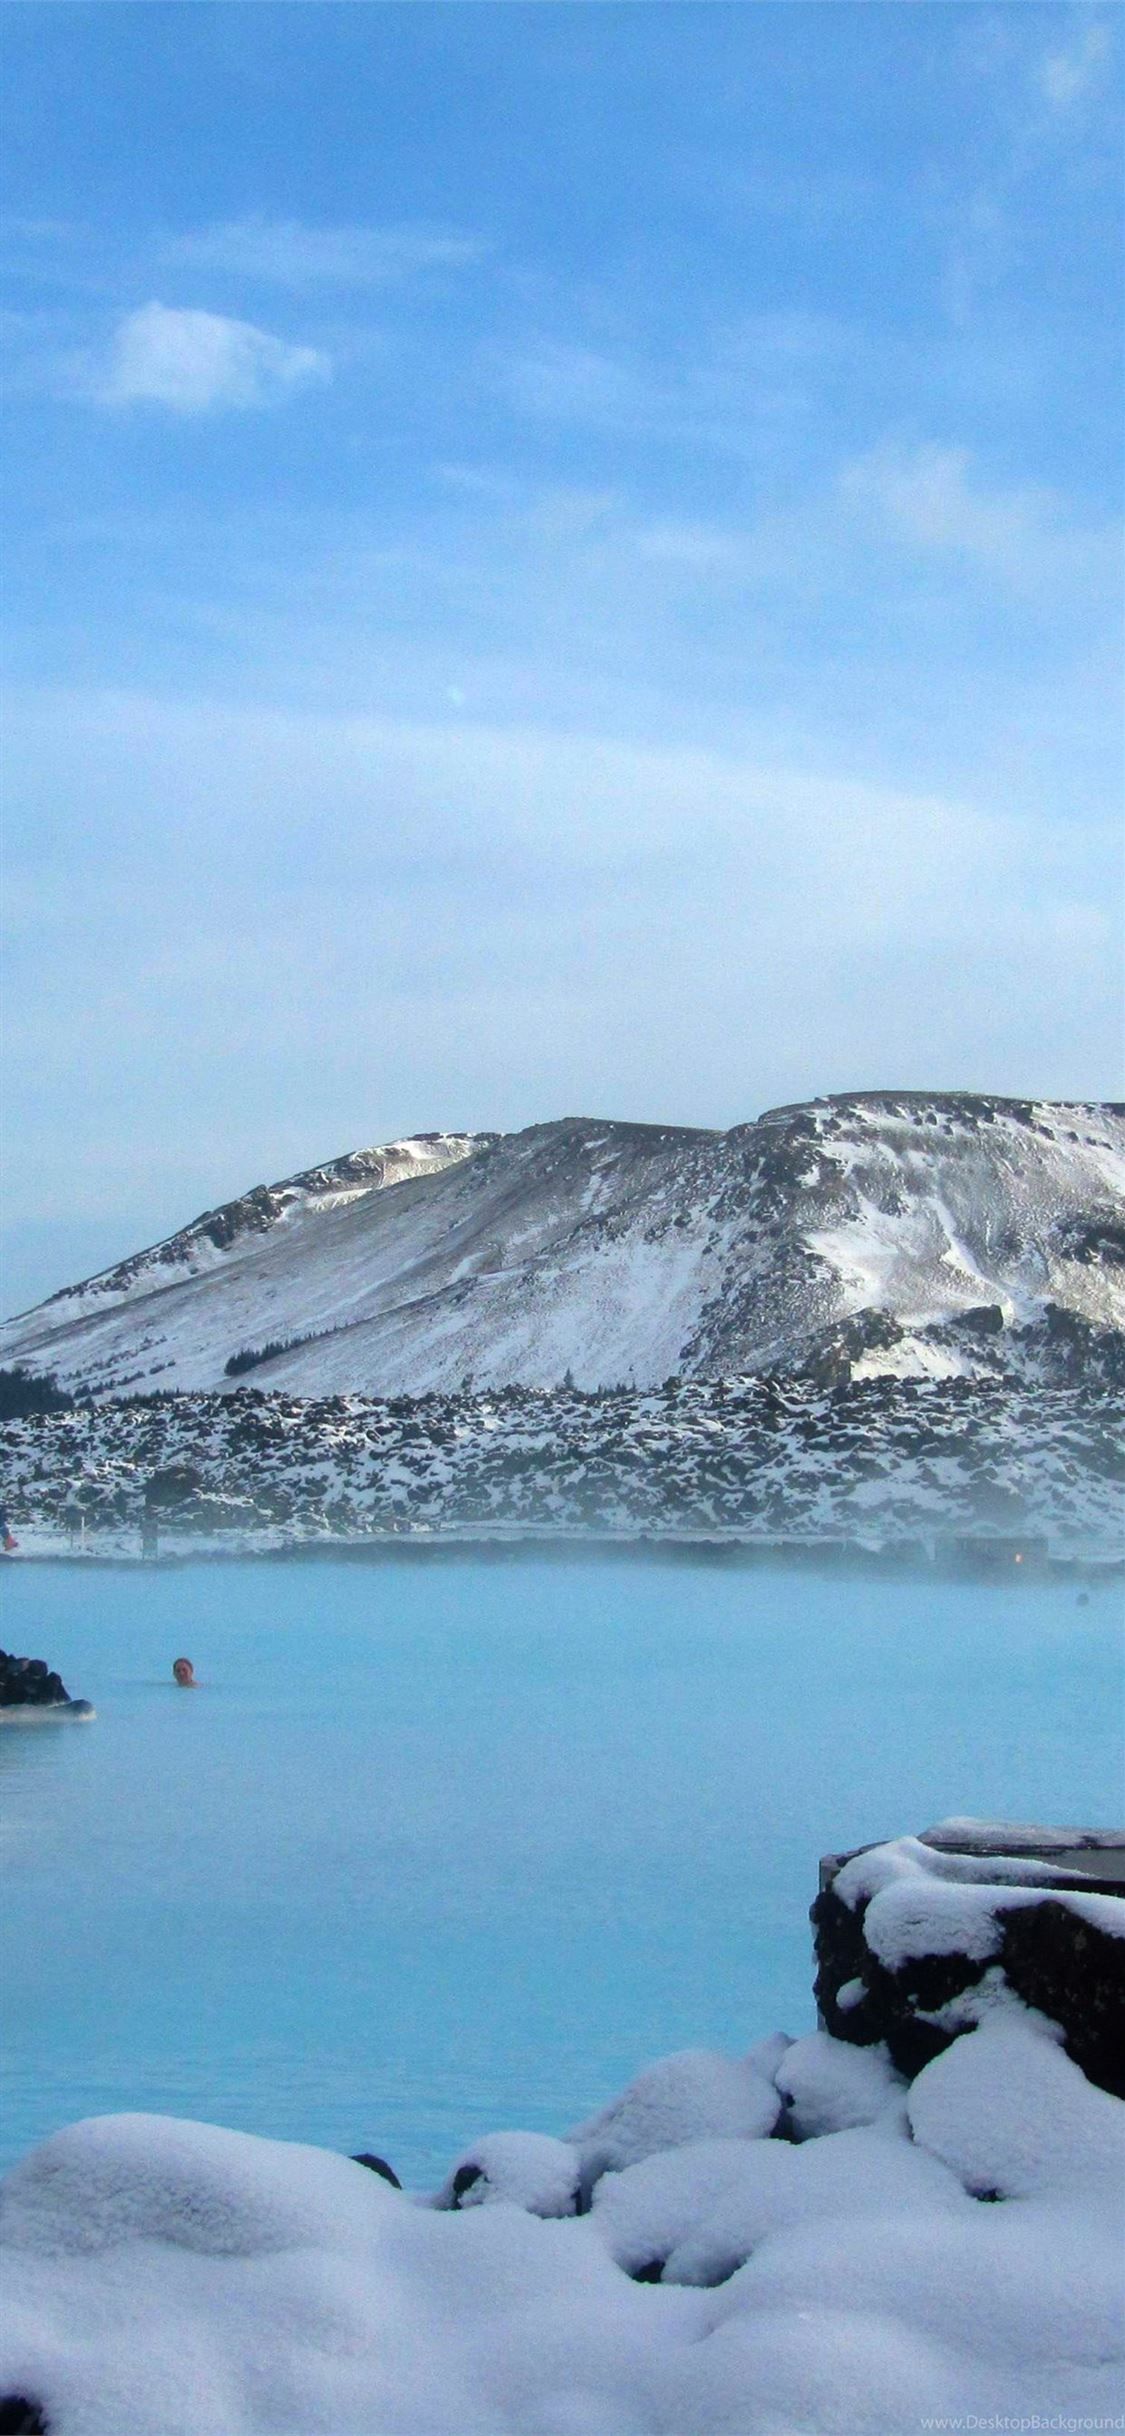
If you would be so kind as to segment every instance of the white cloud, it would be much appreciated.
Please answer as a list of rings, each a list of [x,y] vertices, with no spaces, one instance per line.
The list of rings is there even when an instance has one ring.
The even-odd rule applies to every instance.
[[[513,350],[493,350],[492,378],[520,412],[599,430],[654,435],[723,453],[756,454],[764,439],[797,425],[831,370],[856,351],[857,333],[828,315],[783,311],[745,314],[711,327],[698,345],[655,356],[622,346],[617,352],[549,337]]]
[[[468,234],[408,225],[384,228],[361,225],[312,226],[292,220],[274,221],[257,214],[184,235],[167,245],[167,259],[296,288],[320,284],[387,285],[426,271],[455,269],[478,260],[487,249],[483,240]]]
[[[737,572],[745,570],[751,549],[751,536],[715,523],[667,518],[638,529],[635,546],[642,557],[688,572]]]
[[[1105,66],[1112,50],[1108,26],[1097,19],[1086,24],[1080,39],[1068,49],[1048,54],[1039,65],[1036,80],[1045,100],[1059,115],[1069,112],[1100,84]]]
[[[108,405],[155,404],[188,416],[222,408],[247,409],[267,406],[310,382],[322,382],[331,376],[331,360],[318,349],[288,344],[251,324],[200,310],[168,308],[155,301],[124,317],[115,334],[108,366],[93,387],[98,402]]]

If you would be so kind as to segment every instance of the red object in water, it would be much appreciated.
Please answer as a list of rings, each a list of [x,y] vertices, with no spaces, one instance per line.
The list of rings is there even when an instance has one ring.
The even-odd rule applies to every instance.
[[[194,1671],[192,1661],[182,1657],[176,1659],[173,1663],[173,1673],[176,1683],[185,1687],[195,1687]]]

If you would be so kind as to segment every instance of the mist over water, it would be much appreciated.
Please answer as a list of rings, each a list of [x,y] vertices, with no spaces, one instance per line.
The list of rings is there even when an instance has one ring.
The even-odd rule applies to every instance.
[[[813,2027],[809,1908],[821,1851],[922,1828],[949,1813],[1111,1825],[1121,1804],[1120,1591],[1104,1586],[1079,1607],[1074,1582],[963,1582],[526,1557],[499,1564],[467,1556],[454,1564],[205,1564],[165,1570],[10,1565],[3,1574],[0,1643],[46,1660],[99,1709],[96,1724],[0,1729],[5,1938],[0,2160],[88,2112],[152,2108],[343,2149],[379,2148],[409,2183],[435,2181],[474,2133],[502,2125],[562,2132],[654,2056],[693,2043],[740,2049],[770,2029]],[[193,1659],[200,1687],[181,1692],[170,1675],[177,1655]]]

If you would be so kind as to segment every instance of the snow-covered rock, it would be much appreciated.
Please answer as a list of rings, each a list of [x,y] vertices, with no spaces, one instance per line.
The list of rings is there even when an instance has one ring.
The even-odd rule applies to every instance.
[[[898,2102],[906,2082],[895,2070],[885,2046],[852,2047],[818,2032],[791,2044],[775,2073],[775,2082],[785,2110],[785,2125],[797,2142],[874,2123]]]
[[[0,2191],[0,2411],[16,2395],[35,2406],[53,2436],[400,2436],[779,2436],[891,2436],[928,2418],[1109,2421],[1118,2409],[1125,2353],[1119,2267],[1124,2104],[1091,2086],[1039,2023],[1012,2015],[964,2036],[915,2080],[907,2105],[870,2126],[791,2142],[739,2134],[683,2142],[600,2178],[589,2215],[548,2219],[512,2196],[454,2211],[422,2206],[344,2158],[153,2116],[105,2118],[54,2136],[16,2168]]]
[[[972,2033],[958,2039],[917,2077],[910,2090],[906,2111],[915,2143],[943,2161],[974,2196],[1024,2200],[1064,2191],[1099,2195],[1125,2214],[1125,2103],[1092,2086],[1066,2054],[1043,2017],[1010,2004],[989,2014]]]
[[[1015,2005],[1051,2020],[1070,2056],[1086,2075],[1116,2096],[1125,2096],[1125,1834],[993,1828],[950,1822],[920,1838],[900,1838],[821,1865],[824,1882],[814,1908],[818,1962],[817,1998],[833,2041],[854,2042],[858,2054],[879,2053],[881,2041],[903,2073],[915,2074],[962,2033]]]
[[[652,2156],[636,2166],[603,2177],[593,2196],[593,2217],[601,2235],[625,2272],[645,2280],[659,2280],[709,2287],[723,2283],[773,2234],[830,2216],[890,2217],[915,2207],[970,2214],[954,2171],[914,2146],[906,2135],[904,2118],[897,2112],[882,2134],[854,2131],[809,2138],[798,2148],[781,2141],[706,2141]]]
[[[581,2159],[583,2194],[588,2195],[602,2174],[635,2164],[651,2154],[713,2137],[764,2138],[773,2131],[782,2108],[776,2087],[752,2062],[701,2049],[689,2049],[660,2060],[643,2070],[611,2104],[576,2128],[569,2136]]]
[[[654,2063],[567,2141],[511,2130],[488,2133],[466,2151],[428,2205],[344,2157],[158,2116],[116,2116],[80,2123],[42,2143],[0,2184],[0,2427],[47,2429],[48,2436],[562,2436],[889,2436],[923,2425],[1116,2425],[1125,2366],[1125,2101],[1092,2084],[1062,2047],[1058,2025],[1028,2007],[988,1961],[977,1984],[979,2012],[905,2087],[882,2053],[826,2036],[765,2038],[740,2059],[691,2050]],[[983,1900],[1053,1901],[1062,1865],[1044,1862],[1031,1833],[955,1823],[968,1852],[907,1838],[853,1857],[845,1891],[856,1911],[912,1889],[907,1951],[927,1942],[918,1925],[928,1896],[940,1947],[951,1889],[975,1922]],[[1053,1852],[1097,1851],[1089,1834],[1068,1844],[1036,1830]],[[794,2101],[780,2122],[779,2087]]]
[[[1122,1531],[1121,1399],[1108,1390],[1032,1388],[1002,1380],[874,1380],[833,1392],[805,1382],[671,1380],[658,1392],[511,1389],[383,1400],[342,1396],[309,1400],[247,1387],[228,1397],[187,1394],[107,1402],[0,1424],[5,1491],[23,1554],[51,1544],[139,1555],[157,1529],[161,1549],[218,1545],[254,1549],[339,1537],[357,1541],[396,1533],[650,1533],[913,1548],[1008,1571],[1059,1554],[1102,1563],[1119,1559]]]
[[[547,2135],[503,2130],[483,2136],[461,2155],[432,2201],[438,2209],[458,2209],[509,2201],[538,2216],[561,2217],[577,2213],[581,2162],[574,2146]]]
[[[48,2255],[105,2253],[135,2242],[163,2242],[211,2257],[266,2255],[343,2238],[367,2229],[392,2186],[348,2160],[314,2148],[274,2142],[163,2116],[133,2114],[90,2118],[48,2138],[0,2182],[0,2239],[19,2250]]]

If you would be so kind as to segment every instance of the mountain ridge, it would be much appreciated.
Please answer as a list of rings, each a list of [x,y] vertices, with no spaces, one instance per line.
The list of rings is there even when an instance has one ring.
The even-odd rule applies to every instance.
[[[462,1385],[651,1384],[671,1373],[702,1377],[844,1367],[854,1376],[994,1376],[1010,1357],[1023,1377],[1042,1351],[1051,1377],[1109,1359],[1100,1337],[1125,1331],[1125,1110],[1118,1104],[891,1090],[837,1094],[781,1106],[725,1131],[574,1116],[507,1133],[424,1134],[346,1154],[207,1211],[161,1243],[55,1295],[0,1329],[0,1361],[53,1372],[62,1383],[95,1398],[168,1387],[210,1392],[244,1369],[293,1395],[422,1393]]]
[[[56,1290],[32,1311],[87,1295],[126,1289],[148,1262],[174,1266],[182,1253],[185,1267],[190,1246],[208,1241],[217,1252],[229,1249],[239,1234],[249,1230],[266,1231],[296,1200],[320,1206],[436,1170],[497,1137],[489,1135],[427,1133],[341,1154],[271,1184],[257,1184],[224,1203],[203,1212],[173,1234],[74,1284]],[[13,1317],[28,1318],[30,1311]]]

